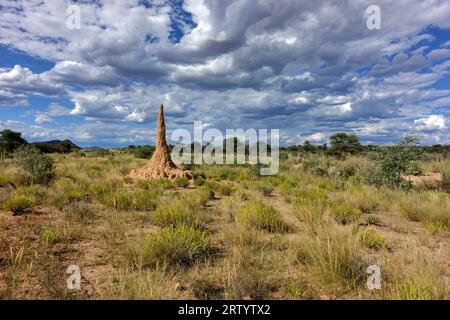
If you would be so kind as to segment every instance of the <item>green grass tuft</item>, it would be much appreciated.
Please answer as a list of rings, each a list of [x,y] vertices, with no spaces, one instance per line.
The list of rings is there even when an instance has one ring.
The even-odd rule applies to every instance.
[[[209,246],[209,237],[204,231],[200,231],[194,228],[185,226],[181,226],[177,227],[170,227],[164,228],[154,233],[148,235],[145,239],[143,244],[142,261],[143,265],[151,265],[162,264],[173,265],[190,264],[197,258],[202,255],[205,254]]]
[[[271,206],[258,201],[252,201],[239,210],[236,215],[236,220],[240,223],[247,226],[252,227],[270,232],[280,232],[284,231],[288,228],[283,221],[281,215],[276,209]]]
[[[36,204],[36,200],[34,196],[16,194],[7,199],[3,206],[4,208],[5,209],[11,211],[15,214],[23,213],[27,210],[32,208]]]
[[[359,219],[361,215],[361,211],[360,210],[349,205],[342,204],[339,204],[331,206],[331,214],[334,219],[338,222],[342,224],[346,224],[355,222]]]
[[[203,228],[207,221],[207,217],[203,211],[196,210],[192,210],[181,202],[177,202],[175,203],[160,207],[152,214],[150,219],[151,223],[163,227],[176,226],[187,226],[199,228]]]

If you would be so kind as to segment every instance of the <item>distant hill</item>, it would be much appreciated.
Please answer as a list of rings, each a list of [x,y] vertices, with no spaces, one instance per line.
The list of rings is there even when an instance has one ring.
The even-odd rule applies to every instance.
[[[39,149],[41,152],[46,153],[67,153],[81,149],[82,148],[78,146],[71,141],[69,140],[63,140],[65,141],[57,140],[52,140],[50,141],[38,142],[30,143],[30,145],[35,147]]]

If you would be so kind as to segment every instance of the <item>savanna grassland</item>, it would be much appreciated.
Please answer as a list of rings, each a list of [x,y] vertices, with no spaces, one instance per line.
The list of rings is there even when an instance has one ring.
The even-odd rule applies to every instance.
[[[376,169],[376,164],[366,156],[349,156],[344,159],[308,154],[288,153],[282,157],[279,175],[260,177],[258,166],[201,165],[190,168],[196,177],[194,185],[184,179],[134,182],[126,175],[133,169],[141,167],[147,160],[116,150],[104,152],[82,150],[66,154],[53,154],[54,175],[49,183],[36,183],[29,179],[29,174],[12,159],[4,159],[0,165],[0,299],[340,299],[448,299],[450,292],[450,198],[444,187],[427,186],[406,188],[368,183],[370,176]],[[441,156],[419,162],[423,172],[442,172],[450,168],[450,160]],[[381,266],[381,290],[367,290],[367,267],[374,264]],[[71,265],[79,265],[82,278],[80,290],[68,290],[66,268]]]

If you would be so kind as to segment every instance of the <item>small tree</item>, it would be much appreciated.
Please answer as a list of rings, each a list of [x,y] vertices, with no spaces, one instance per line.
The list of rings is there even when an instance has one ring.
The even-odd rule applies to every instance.
[[[4,130],[0,132],[0,150],[5,153],[11,153],[21,146],[27,144],[26,140],[22,138],[22,134],[20,132],[16,132],[9,129],[4,129]]]
[[[49,156],[41,153],[36,149],[32,147],[27,146],[23,146],[16,150],[14,157],[17,163],[21,166],[27,171],[31,174],[32,183],[45,184],[49,183],[53,179],[54,175],[54,166],[53,159]]]
[[[330,137],[330,147],[326,152],[331,155],[343,156],[346,154],[353,154],[358,152],[362,150],[362,147],[357,136],[353,134],[349,134],[342,132],[338,132]]]
[[[315,149],[314,145],[311,144],[309,140],[305,140],[307,141],[304,141],[302,148],[305,152],[314,152],[315,150]]]
[[[396,186],[400,186],[403,182],[402,175],[409,173],[415,173],[412,171],[418,171],[415,161],[419,160],[421,157],[421,152],[417,138],[410,136],[406,136],[399,144],[392,146],[385,147],[380,149],[376,158],[377,161],[380,166],[382,182]]]

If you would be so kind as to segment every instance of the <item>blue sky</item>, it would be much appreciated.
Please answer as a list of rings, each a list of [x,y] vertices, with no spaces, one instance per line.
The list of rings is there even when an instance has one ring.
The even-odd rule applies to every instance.
[[[118,146],[153,143],[155,119],[159,104],[164,103],[166,107],[166,120],[169,131],[179,128],[192,129],[193,121],[203,121],[205,128],[232,129],[264,128],[280,129],[281,143],[285,145],[302,143],[306,140],[316,143],[325,143],[330,135],[338,131],[356,133],[364,143],[393,143],[408,135],[416,135],[423,144],[449,143],[450,109],[450,2],[442,0],[379,1],[381,30],[371,30],[366,27],[367,15],[366,10],[373,2],[362,0],[329,1],[249,0],[222,1],[204,0],[146,0],[102,1],[26,0],[10,1],[0,0],[0,127],[21,131],[29,141],[69,139],[82,146]],[[80,29],[67,28],[67,7],[76,4],[80,10]]]

